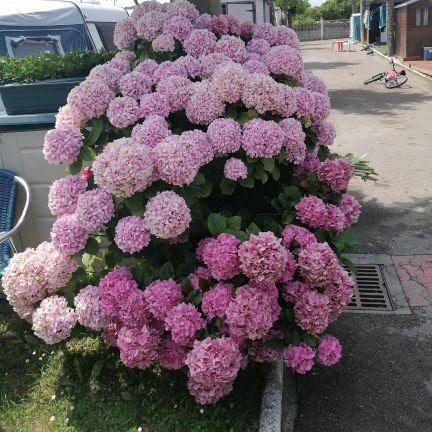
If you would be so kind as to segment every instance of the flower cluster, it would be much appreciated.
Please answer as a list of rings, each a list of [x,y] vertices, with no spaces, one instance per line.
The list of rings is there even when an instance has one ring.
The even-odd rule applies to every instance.
[[[128,18],[117,23],[113,41],[120,50],[108,63],[95,67],[84,81],[70,92],[66,105],[59,110],[54,129],[46,134],[43,152],[49,164],[68,164],[68,176],[51,184],[47,206],[56,218],[51,231],[51,242],[15,255],[1,279],[7,299],[19,316],[32,323],[35,334],[50,344],[63,341],[82,326],[101,333],[108,345],[116,348],[125,367],[144,369],[155,366],[173,370],[185,368],[189,391],[199,404],[213,404],[230,392],[239,370],[251,362],[272,362],[282,357],[288,367],[303,375],[315,365],[332,366],[340,360],[342,349],[337,338],[323,333],[351,301],[353,282],[338,260],[345,244],[340,234],[358,221],[361,205],[347,190],[355,171],[350,161],[329,151],[336,138],[335,127],[328,121],[330,102],[324,81],[304,69],[298,38],[290,27],[240,22],[230,15],[200,15],[194,5],[185,0],[162,4],[154,0],[140,2]],[[84,277],[75,260],[82,262],[90,277]]]

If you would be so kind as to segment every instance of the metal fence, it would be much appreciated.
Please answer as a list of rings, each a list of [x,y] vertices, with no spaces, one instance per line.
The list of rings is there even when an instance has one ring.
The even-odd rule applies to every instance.
[[[350,34],[350,19],[344,20],[323,20],[310,24],[306,24],[294,25],[293,28],[296,31],[300,41],[307,41],[331,39],[345,38],[349,38]]]

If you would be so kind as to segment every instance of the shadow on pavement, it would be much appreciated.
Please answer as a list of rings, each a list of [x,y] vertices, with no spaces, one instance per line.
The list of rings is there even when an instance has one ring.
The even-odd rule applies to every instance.
[[[377,83],[372,87],[366,86],[360,81],[357,89],[338,89],[329,91],[333,109],[347,113],[356,114],[388,115],[398,111],[416,109],[418,105],[432,100],[432,97],[418,92],[412,92],[410,88],[404,87],[392,90],[386,90],[383,83]],[[376,86],[383,86],[383,91],[377,91]]]
[[[326,62],[328,63],[320,62],[305,62],[304,65],[306,71],[325,70],[329,70],[343,68],[350,66],[354,66],[358,64],[357,63],[347,62],[333,61],[335,62]],[[318,48],[314,48],[315,51]]]

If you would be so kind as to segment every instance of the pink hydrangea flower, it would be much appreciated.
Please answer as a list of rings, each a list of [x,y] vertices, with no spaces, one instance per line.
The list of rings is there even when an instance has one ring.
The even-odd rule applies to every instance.
[[[320,93],[314,92],[312,94],[315,101],[314,106],[314,110],[312,114],[312,120],[318,124],[322,122],[329,116],[330,112],[330,100],[328,96]]]
[[[171,280],[157,280],[152,283],[145,289],[144,293],[149,309],[153,316],[159,320],[163,321],[171,309],[179,304],[182,300],[181,285],[170,279]]]
[[[358,221],[361,211],[361,206],[355,197],[349,194],[344,194],[341,199],[339,206],[340,209],[343,213],[345,217],[345,229],[356,223]]]
[[[199,15],[193,22],[193,27],[196,29],[208,29],[211,19],[211,15],[210,15],[206,13]]]
[[[117,320],[114,320],[108,324],[104,329],[102,333],[102,335],[104,339],[108,346],[113,347],[117,347],[117,341],[118,333],[120,330],[122,326],[121,325]]]
[[[88,287],[82,288],[74,298],[74,304],[78,322],[85,327],[89,328],[96,331],[100,331],[109,324],[110,321],[108,316],[101,309],[99,301],[99,287],[89,285]]]
[[[243,65],[244,69],[248,71],[249,73],[254,74],[256,73],[268,75],[270,72],[267,66],[262,61],[254,59],[248,59]]]
[[[130,72],[130,61],[128,60],[117,57],[113,57],[110,61],[106,63],[106,65],[112,68],[117,69],[123,73],[124,74],[126,74]]]
[[[241,64],[244,60],[246,55],[246,50],[245,45],[243,41],[237,37],[233,36],[223,35],[216,44],[215,48],[215,52],[223,54],[227,56],[234,61]]]
[[[291,48],[285,45],[279,45],[271,48],[269,52],[264,56],[264,60],[270,71],[275,74],[291,77],[295,79],[298,79],[303,69],[303,64],[302,57],[299,50]]]
[[[316,362],[325,366],[332,366],[338,363],[342,356],[342,347],[338,339],[331,335],[323,335],[320,339],[316,352]]]
[[[297,103],[294,92],[292,90],[289,86],[282,84],[278,84],[277,86],[279,90],[279,96],[276,102],[277,103],[275,111],[283,117],[289,117],[295,113],[297,109]]]
[[[148,117],[152,115],[158,115],[163,117],[167,117],[170,113],[171,109],[168,98],[162,94],[156,93],[142,95],[140,99],[141,115],[145,117]]]
[[[131,216],[120,219],[115,230],[115,242],[121,251],[128,253],[135,253],[140,251],[150,243],[150,234],[147,230],[143,219],[136,216]]]
[[[256,25],[252,22],[248,21],[249,22],[245,22],[241,23],[241,37],[246,40],[247,40],[251,39],[254,32],[255,28]]]
[[[315,75],[311,73],[306,73],[305,71],[303,78],[303,83],[305,88],[310,91],[320,93],[327,96],[328,92],[327,87],[324,82],[320,78]]]
[[[226,15],[220,15],[218,16],[212,16],[209,26],[209,29],[219,37],[229,34],[230,29],[230,25]]]
[[[119,197],[131,197],[135,192],[145,190],[152,181],[153,167],[150,157],[150,152],[148,148],[136,142],[129,138],[122,138],[109,143],[101,154],[97,156],[93,164],[94,181],[99,187],[112,194]]]
[[[191,221],[191,213],[184,199],[173,191],[165,191],[159,193],[148,201],[144,215],[145,224],[150,233],[159,238],[165,239],[175,238],[182,234],[188,227]]]
[[[346,225],[346,219],[344,214],[338,206],[331,204],[327,204],[326,206],[325,219],[323,225],[324,228],[329,229],[333,229],[338,232],[342,232]]]
[[[69,337],[71,332],[77,321],[77,316],[74,310],[68,306],[67,301],[64,297],[54,295],[43,300],[33,314],[32,319],[32,328],[36,336],[42,339],[46,343],[51,345],[60,342]]]
[[[75,128],[80,128],[84,126],[87,120],[86,116],[78,109],[74,106],[70,105],[66,105],[61,107],[56,115],[56,120],[55,127],[56,129]]]
[[[160,80],[157,86],[157,92],[167,97],[171,108],[171,112],[179,111],[184,110],[191,95],[192,91],[192,82],[188,79],[183,77],[177,76],[172,76],[165,79]]]
[[[136,328],[130,329],[123,327],[119,330],[117,341],[117,345],[120,351],[120,359],[127,367],[134,368],[145,369],[151,366],[157,360],[158,354],[159,338],[157,334],[146,326],[144,326],[140,329]]]
[[[170,184],[181,186],[191,184],[197,174],[200,167],[201,161],[200,155],[195,152],[191,152],[188,144],[183,136],[175,135],[171,135],[157,144],[153,151],[152,155],[155,165],[160,176],[163,180]]]
[[[200,15],[194,4],[191,3],[186,0],[177,0],[172,3],[166,5],[168,15],[171,16],[179,15],[184,17],[192,21],[196,19]]]
[[[241,159],[234,158],[230,158],[225,162],[224,171],[224,176],[228,179],[235,181],[246,178],[248,173],[247,171],[247,167]]]
[[[310,116],[314,114],[315,108],[315,99],[313,93],[308,90],[302,87],[297,87],[293,89],[296,100],[297,108],[297,117]]]
[[[117,22],[114,30],[113,41],[115,46],[119,49],[126,49],[132,46],[137,38],[136,32],[132,20],[127,18]]]
[[[282,276],[279,280],[279,282],[287,282],[293,279],[295,272],[297,268],[297,263],[293,254],[288,250],[287,251],[287,263],[284,272]]]
[[[352,279],[349,275],[344,269],[340,268],[337,274],[333,283],[328,286],[324,293],[329,298],[330,302],[331,311],[330,320],[334,321],[351,301],[353,294],[353,287],[354,283]]]
[[[152,11],[142,15],[142,17],[137,20],[135,25],[136,31],[138,36],[143,39],[148,41],[152,41],[158,36],[162,33],[163,25],[167,17],[166,14],[162,13],[158,11]]]
[[[162,34],[155,38],[152,42],[152,49],[156,52],[173,52],[175,49],[175,42],[174,37],[170,34]]]
[[[159,347],[158,355],[160,364],[163,368],[172,370],[181,369],[185,364],[187,352],[185,347],[175,343],[170,336],[162,341]]]
[[[181,137],[185,144],[188,148],[190,152],[195,152],[200,159],[200,166],[203,166],[212,161],[215,155],[213,148],[210,142],[207,134],[197,129],[188,131],[182,133]]]
[[[151,59],[145,59],[135,67],[134,72],[137,72],[142,73],[149,76],[149,77],[153,77],[154,72],[158,69],[159,65],[155,60]]]
[[[72,163],[77,159],[83,142],[83,138],[80,129],[75,127],[73,128],[52,129],[45,135],[43,153],[46,160],[51,164]]]
[[[76,214],[82,226],[90,232],[93,231],[97,231],[103,227],[106,223],[110,221],[114,214],[114,204],[110,195],[100,188],[88,191],[80,195],[77,202]]]
[[[287,366],[291,368],[297,373],[301,374],[305,374],[311,370],[314,364],[314,360],[315,356],[314,350],[308,345],[304,343],[300,343],[299,345],[295,346],[290,346],[286,348],[283,355],[284,361]]]
[[[247,108],[255,108],[259,114],[263,114],[269,111],[277,111],[280,104],[280,88],[275,80],[269,76],[260,73],[256,73],[249,76],[247,80],[245,80],[242,97],[243,102]]]
[[[237,344],[230,338],[224,338],[213,339],[208,337],[202,341],[195,341],[192,350],[187,354],[186,363],[189,369],[189,377],[197,382],[215,384],[232,382],[235,378],[240,370],[241,358],[241,354]]]
[[[145,1],[134,7],[130,16],[130,20],[135,24],[143,15],[149,12],[155,11],[158,12],[162,12],[164,8],[164,5],[154,0],[149,0],[151,1]]]
[[[74,212],[77,204],[78,197],[86,191],[87,183],[77,175],[72,176],[68,176],[54,181],[50,188],[48,199],[48,206],[52,214],[56,216],[61,216],[66,214],[70,214]]]
[[[197,29],[192,31],[189,37],[184,41],[183,46],[184,49],[187,54],[197,58],[206,55],[213,53],[215,48],[217,39],[215,35],[209,31],[205,29]]]
[[[130,328],[142,328],[143,325],[147,325],[151,323],[153,318],[149,310],[149,306],[143,291],[142,291],[136,286],[130,290],[125,292],[125,296],[122,300],[122,303],[118,305],[116,316],[125,327]]]
[[[225,107],[222,101],[216,92],[216,90],[213,84],[207,81],[203,81],[198,83],[193,84],[193,92],[186,106],[186,115],[190,122],[203,125],[207,125],[223,114]]]
[[[213,404],[220,400],[223,397],[230,393],[233,389],[232,382],[216,384],[212,383],[205,383],[189,378],[188,381],[187,386],[190,394],[195,398],[196,402],[202,405]]]
[[[249,53],[255,53],[261,56],[265,55],[266,54],[270,51],[270,45],[267,40],[264,39],[254,38],[247,44],[246,48]]]
[[[262,24],[257,24],[254,29],[253,38],[254,39],[263,39],[267,41],[270,45],[274,45],[278,40],[278,30],[272,24],[268,23],[264,23]]]
[[[249,359],[255,362],[262,363],[272,363],[282,356],[282,351],[272,348],[268,344],[268,340],[271,338],[263,338],[265,339],[255,340],[250,342],[248,349],[248,353]]]
[[[91,70],[87,79],[90,80],[95,80],[102,81],[112,89],[115,90],[117,87],[120,79],[123,75],[121,71],[115,68],[109,66],[106,64],[104,65],[97,65]]]
[[[317,172],[318,178],[329,185],[331,189],[335,192],[341,192],[347,189],[349,181],[350,181],[354,174],[354,169],[351,163],[348,159],[344,158],[339,158],[335,160],[328,159],[323,162]]]
[[[225,316],[225,312],[232,299],[232,292],[233,286],[230,284],[220,282],[213,287],[208,291],[204,293],[201,308],[209,321],[215,317],[223,318]]]
[[[341,269],[337,257],[330,247],[327,243],[317,243],[315,244],[311,244],[300,251],[298,262],[301,274],[304,280],[318,287],[325,287],[334,282]]]
[[[309,292],[313,289],[309,284],[299,281],[290,281],[282,285],[281,294],[285,301],[293,303],[297,303],[302,296]]]
[[[217,66],[214,71],[212,78],[212,82],[214,85],[215,90],[222,101],[232,103],[239,101],[242,95],[246,74],[244,69],[241,65],[231,62],[226,62]]]
[[[114,57],[115,59],[119,59],[125,61],[130,62],[136,58],[136,56],[134,52],[132,51],[125,50],[118,52]]]
[[[223,233],[205,245],[203,251],[203,261],[207,266],[213,277],[218,280],[225,280],[233,278],[240,273],[240,264],[238,256],[238,250],[240,242],[233,234]]]
[[[205,321],[202,319],[201,314],[192,304],[180,303],[169,311],[165,319],[165,328],[170,331],[173,341],[178,344],[184,346],[188,346],[192,344],[195,338],[195,335],[197,331],[205,327]]]
[[[294,307],[295,320],[300,327],[309,333],[316,334],[322,333],[328,326],[330,318],[330,303],[328,297],[323,294],[321,294],[314,290],[304,292],[300,295],[298,297]]]
[[[119,81],[119,88],[123,96],[128,96],[137,99],[144,94],[151,92],[152,84],[152,80],[150,76],[135,70],[123,76]]]
[[[143,123],[138,124],[134,126],[131,133],[131,137],[133,141],[145,146],[152,148],[165,138],[171,135],[171,131],[165,118],[157,115],[151,115],[145,119]]]
[[[258,282],[273,282],[281,278],[285,270],[287,262],[287,251],[280,243],[282,242],[271,232],[263,232],[257,235],[251,235],[249,240],[242,243],[239,248],[238,253],[240,261],[240,266],[244,274],[249,278]]]
[[[314,234],[305,228],[294,225],[286,225],[282,233],[282,243],[285,247],[289,249],[293,241],[295,241],[301,249],[307,247],[308,245],[317,243],[317,239]]]
[[[89,236],[87,230],[82,227],[80,222],[75,214],[71,214],[69,215],[63,215],[54,222],[50,235],[52,240],[52,244],[62,253],[68,255],[72,255],[84,249]]]
[[[246,123],[243,129],[242,146],[248,156],[255,157],[262,157],[269,158],[278,155],[280,152],[285,139],[285,135],[282,129],[276,122],[263,120],[257,118]]]
[[[201,74],[201,65],[199,60],[189,55],[185,55],[176,60],[177,65],[178,64],[185,69],[189,77],[194,78],[198,78]]]
[[[287,160],[295,164],[299,164],[304,161],[306,155],[305,134],[303,130],[302,124],[297,120],[293,118],[283,119],[279,124],[285,134],[284,148],[285,150]]]
[[[231,63],[232,61],[227,55],[220,53],[214,53],[210,54],[200,57],[201,71],[201,77],[204,79],[211,79],[217,67],[226,63]]]
[[[325,121],[320,124],[315,126],[314,129],[317,135],[318,142],[323,145],[327,145],[328,146],[333,144],[336,137],[336,130],[333,124],[329,122]]]
[[[157,84],[161,80],[173,76],[178,76],[186,78],[188,77],[188,73],[185,66],[182,62],[174,61],[165,61],[160,64],[158,68],[153,75],[153,79]]]
[[[233,153],[239,150],[241,145],[242,135],[241,127],[235,120],[222,118],[214,120],[207,128],[207,135],[216,156],[221,156],[229,153]]]
[[[196,258],[199,260],[203,261],[204,251],[206,245],[213,241],[214,241],[214,239],[210,237],[208,237],[199,241],[199,242],[195,251]]]
[[[118,128],[124,128],[133,124],[140,118],[140,108],[137,101],[133,98],[129,96],[125,96],[123,97],[118,97],[112,100],[110,103],[106,113],[108,119],[112,125]]]
[[[168,33],[177,39],[177,40],[182,41],[186,40],[190,35],[194,28],[190,20],[184,16],[178,15],[174,15],[163,24],[163,29],[164,33]]]
[[[298,37],[296,32],[292,29],[286,26],[280,25],[281,26],[276,26],[277,34],[277,39],[276,44],[279,45],[286,45],[292,48],[299,49],[300,45]]]
[[[211,274],[209,270],[207,268],[203,267],[197,267],[194,272],[195,273],[190,273],[188,277],[188,280],[194,290],[201,290],[200,283],[201,280],[208,280],[211,278]]]
[[[324,226],[325,222],[326,212],[326,206],[324,202],[319,198],[314,196],[306,196],[299,201],[296,206],[297,216],[300,221],[304,224],[309,226],[312,228],[318,228]]]
[[[56,292],[68,283],[72,274],[78,267],[71,257],[61,254],[51,243],[43,242],[36,249],[28,248],[23,252],[15,254],[12,258],[2,277],[2,286],[8,301],[17,313],[27,313],[30,305],[34,304],[41,300],[48,295]]]
[[[229,331],[230,335],[240,342],[247,338],[252,340],[264,338],[274,323],[274,317],[270,298],[266,293],[261,290],[249,285],[245,285],[237,289],[234,300],[231,302],[226,311],[226,321],[229,327]]]

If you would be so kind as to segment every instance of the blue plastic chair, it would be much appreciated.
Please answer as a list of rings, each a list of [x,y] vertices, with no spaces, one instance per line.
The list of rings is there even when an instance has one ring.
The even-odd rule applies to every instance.
[[[24,222],[27,214],[30,202],[30,189],[26,181],[11,171],[0,168],[0,277],[4,272],[11,258],[12,253],[17,251],[13,241],[12,237],[20,228]],[[26,195],[24,207],[16,224],[14,226],[14,219],[16,202],[17,190],[18,184],[22,187]]]

